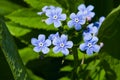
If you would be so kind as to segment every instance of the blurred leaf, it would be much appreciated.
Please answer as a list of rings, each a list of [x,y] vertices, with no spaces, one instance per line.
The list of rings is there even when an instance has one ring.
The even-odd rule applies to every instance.
[[[22,36],[26,34],[32,30],[30,29],[20,25],[13,22],[7,22],[6,24],[11,34],[17,37]]]
[[[0,20],[0,46],[8,63],[10,67],[13,74],[15,80],[29,80],[29,78],[26,71],[21,59],[19,55],[15,44],[12,37],[9,32],[4,22]]]
[[[67,77],[63,77],[58,80],[69,80],[71,79]]]
[[[48,25],[44,22],[42,22],[42,20],[41,16],[38,16],[36,11],[32,9],[22,9],[18,10],[14,12],[9,15],[5,16],[8,18],[12,20],[13,22],[18,23],[21,25],[31,28],[43,29],[50,30],[56,30],[56,28],[52,25]]]
[[[18,5],[7,0],[0,0],[0,15],[8,14],[9,13],[13,12],[13,11],[18,9],[22,7]]]
[[[65,66],[61,68],[60,71],[72,71],[73,67],[69,66]]]
[[[111,73],[114,75],[113,73],[115,72],[117,77],[117,79],[115,80],[120,80],[120,75],[119,77],[120,73],[120,67],[119,69],[120,65],[120,48],[119,50],[120,42],[120,6],[119,6],[111,12],[106,18],[101,27],[99,33],[99,35],[98,35],[100,39],[100,41],[104,43],[104,46],[101,51],[100,55],[101,59],[105,60],[104,63],[105,61],[109,64],[107,65],[110,66],[110,70],[111,68],[114,72]],[[111,80],[115,79],[115,77],[111,79],[111,77],[110,80]],[[105,65],[104,67],[106,67]],[[107,76],[109,77],[111,76]]]
[[[52,5],[56,6],[57,5],[58,7],[58,3],[54,0],[23,0],[32,6],[33,8],[40,9],[41,11],[42,7]]]
[[[28,61],[38,58],[39,58],[39,54],[34,52],[32,49],[33,48],[27,47],[26,48],[20,49],[19,52],[22,59],[25,65]]]

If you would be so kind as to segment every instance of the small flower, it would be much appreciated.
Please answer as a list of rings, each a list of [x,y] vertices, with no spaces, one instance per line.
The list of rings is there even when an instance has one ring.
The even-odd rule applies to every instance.
[[[55,45],[54,49],[53,47],[53,52],[57,53],[61,51],[64,55],[68,55],[69,54],[69,50],[66,48],[72,48],[73,44],[73,42],[71,41],[67,41],[67,39],[68,39],[66,35],[63,34],[63,36],[62,34],[60,38],[55,38],[53,41],[53,45]]]
[[[81,29],[81,25],[85,24],[85,20],[86,21],[84,17],[84,16],[81,15],[81,12],[78,12],[77,15],[74,13],[71,14],[70,17],[72,20],[68,21],[67,25],[71,28],[72,27],[74,26],[76,30],[80,30]]]
[[[64,21],[66,18],[66,14],[60,14],[62,13],[62,9],[58,7],[56,8],[51,10],[47,10],[46,12],[46,16],[50,17],[49,18],[45,20],[46,24],[49,24],[47,25],[54,23],[54,26],[57,28],[61,26],[61,24],[62,26],[61,21]]]
[[[87,7],[83,4],[82,4],[78,6],[78,9],[89,22],[95,15],[95,13],[91,11],[94,9],[94,6],[90,5]]]
[[[55,34],[50,34],[50,37],[49,35],[48,39],[53,40],[56,38],[59,38],[59,33],[58,32]]]
[[[45,40],[45,35],[41,34],[38,36],[38,39],[34,38],[31,39],[32,46],[33,44],[35,46],[33,50],[36,52],[38,52],[42,51],[44,55],[45,54],[49,52],[49,50],[48,46],[52,45],[51,44],[51,41],[49,39]]]
[[[45,6],[42,8],[42,12],[39,12],[36,14],[41,15],[43,14],[46,13],[47,10],[51,10],[56,8],[53,6]]]
[[[96,44],[98,40],[98,38],[96,37],[94,37],[90,40],[86,40],[85,43],[80,44],[79,48],[80,48],[81,51],[87,51],[85,52],[89,55],[94,53],[92,52],[99,52],[99,51],[101,47],[100,46]]]
[[[98,30],[105,19],[105,17],[103,16],[99,18],[99,21],[94,23],[94,26],[98,27]]]

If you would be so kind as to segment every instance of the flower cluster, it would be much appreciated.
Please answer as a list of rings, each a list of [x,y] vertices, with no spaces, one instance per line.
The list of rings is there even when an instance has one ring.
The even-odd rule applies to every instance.
[[[94,53],[95,52],[99,52],[100,48],[103,46],[103,42],[102,44],[101,42],[99,46],[97,43],[99,39],[97,37],[98,32],[101,25],[105,18],[104,16],[100,17],[99,21],[98,21],[94,23],[90,23],[91,19],[95,16],[95,13],[91,11],[94,9],[94,6],[90,5],[86,7],[84,4],[82,4],[78,6],[78,12],[76,13],[71,13],[70,16],[70,20],[66,23],[69,28],[71,29],[73,26],[77,31],[82,30],[83,39],[84,43],[82,43],[79,45],[79,49],[82,51],[84,51],[89,55]],[[41,53],[45,54],[49,52],[49,48],[48,48],[51,44],[53,48],[54,49],[52,49],[54,53],[62,52],[64,55],[68,55],[69,53],[69,49],[73,47],[73,43],[72,41],[68,41],[68,38],[69,36],[65,34],[61,34],[60,36],[59,32],[58,32],[54,34],[50,34],[48,38],[49,39],[45,39],[45,35],[44,34],[40,34],[38,37],[38,39],[34,38],[31,39],[31,44],[35,46],[33,50],[36,52],[43,52]],[[42,12],[39,12],[36,14],[40,15],[44,14],[48,17],[47,18],[45,21],[46,24],[49,25],[53,23],[55,28],[61,27],[62,27],[64,31],[64,28],[61,26],[65,26],[63,25],[62,25],[61,21],[65,21],[67,17],[66,18],[66,14],[62,14],[62,8],[57,7],[53,6],[46,6],[42,8]]]

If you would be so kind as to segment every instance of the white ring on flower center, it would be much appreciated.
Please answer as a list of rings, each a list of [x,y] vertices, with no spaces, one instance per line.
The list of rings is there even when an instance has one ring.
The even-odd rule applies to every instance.
[[[64,44],[62,43],[61,42],[60,47],[64,47]]]
[[[80,21],[79,20],[78,18],[75,18],[75,21],[76,23]]]
[[[91,43],[87,43],[89,44],[87,45],[89,48],[93,46],[92,45]]]
[[[53,19],[57,19],[58,17],[59,16],[55,15],[54,14]]]
[[[42,47],[43,45],[42,41],[41,43],[40,41],[39,46]]]

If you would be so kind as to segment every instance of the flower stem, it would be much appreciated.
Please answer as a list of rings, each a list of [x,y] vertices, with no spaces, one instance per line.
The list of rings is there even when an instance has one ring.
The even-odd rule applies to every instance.
[[[78,52],[76,47],[73,47],[73,51],[74,63],[74,67],[72,75],[73,75],[72,78],[72,80],[78,80],[78,76],[77,72],[78,66]]]
[[[83,54],[83,59],[82,57],[81,65],[85,63],[84,62],[85,54]]]

